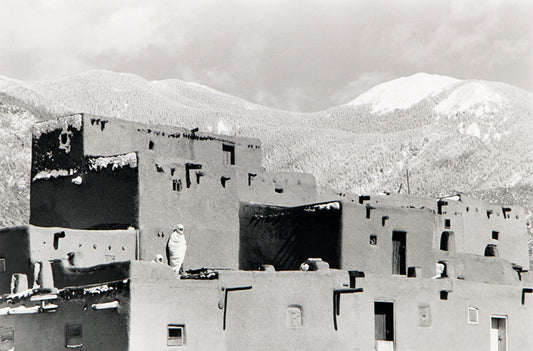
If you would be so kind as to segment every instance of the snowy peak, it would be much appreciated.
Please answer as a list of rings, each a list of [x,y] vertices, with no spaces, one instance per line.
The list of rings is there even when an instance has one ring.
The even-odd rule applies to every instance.
[[[408,109],[423,100],[441,93],[447,89],[461,82],[461,80],[445,76],[423,73],[418,73],[413,75],[396,79],[377,85],[347,104],[352,106],[371,105],[371,113],[380,114],[392,112],[397,109]]]

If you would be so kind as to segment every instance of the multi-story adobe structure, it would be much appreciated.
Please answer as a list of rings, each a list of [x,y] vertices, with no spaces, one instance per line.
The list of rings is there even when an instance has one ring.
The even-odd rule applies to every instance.
[[[258,139],[214,135],[181,128],[148,125],[79,114],[41,123],[35,126],[33,137],[30,226],[0,229],[0,350],[58,350],[75,348],[85,350],[423,350],[526,350],[533,347],[533,335],[528,331],[533,322],[533,280],[530,276],[525,213],[521,208],[489,204],[458,195],[432,200],[393,195],[360,196],[334,193],[317,187],[311,174],[269,173],[261,168],[261,145]],[[151,261],[158,255],[166,256],[167,242],[177,223],[185,224],[188,249],[184,269],[209,268],[176,278],[169,266]],[[309,271],[300,271],[300,265],[311,257],[320,258],[308,261]]]

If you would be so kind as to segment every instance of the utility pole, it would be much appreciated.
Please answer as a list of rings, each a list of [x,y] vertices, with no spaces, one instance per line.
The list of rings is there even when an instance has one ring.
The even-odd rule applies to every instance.
[[[407,187],[408,195],[410,195],[410,190],[409,175],[409,171],[407,167],[406,166],[406,171]]]

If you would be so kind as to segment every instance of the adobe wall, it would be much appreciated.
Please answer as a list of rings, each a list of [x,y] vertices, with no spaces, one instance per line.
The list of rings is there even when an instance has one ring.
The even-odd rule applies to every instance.
[[[6,272],[0,273],[0,294],[10,294],[11,274],[20,273],[27,275],[28,287],[32,288],[34,280],[38,280],[40,284],[51,285],[46,287],[51,288],[52,279],[49,260],[58,259],[66,259],[71,252],[71,264],[78,266],[90,266],[117,261],[135,260],[136,256],[136,247],[137,233],[135,229],[108,231],[84,231],[61,228],[47,228],[32,226],[5,228],[0,231],[0,258],[5,259]],[[34,266],[36,262],[40,262],[39,277],[35,276]]]
[[[37,226],[50,227],[61,227],[77,229],[111,229],[120,228],[124,229],[130,226],[137,226],[138,172],[136,165],[110,166],[92,170],[88,166],[78,172],[46,178],[32,180],[30,192],[31,201],[30,206],[30,223]],[[91,160],[87,160],[82,163],[87,164]]]
[[[238,195],[241,202],[252,202],[280,206],[299,206],[317,202],[316,185],[315,179],[312,175],[303,173],[269,173],[258,170],[242,168],[235,168],[238,185]]]
[[[223,144],[234,147],[234,157],[235,165],[244,167],[261,168],[261,144],[259,140],[254,138],[235,137],[206,133],[201,131],[194,133],[185,128],[139,123],[115,119],[110,119],[83,114],[83,125],[84,151],[85,155],[107,156],[133,152],[143,153],[148,152],[157,154],[161,156],[197,160],[207,163],[223,164]]]
[[[33,274],[33,265],[30,256],[30,250],[28,230],[29,229],[25,226],[0,229],[0,259],[4,259],[5,267],[5,271],[0,273],[0,295],[10,293],[12,274],[19,273],[25,274],[28,278],[28,284],[31,286]]]
[[[521,266],[525,269],[529,269],[529,260],[527,240],[527,231],[526,216],[523,208],[514,206],[496,205],[463,197],[460,202],[448,201],[448,205],[442,207],[442,219],[451,219],[452,231],[454,226],[458,221],[462,231],[456,231],[457,250],[462,252],[483,255],[488,244],[496,245],[499,257]],[[493,231],[498,232],[497,239],[492,239]]]
[[[435,266],[436,262],[433,255],[432,236],[435,229],[435,219],[430,210],[423,209],[384,207],[374,207],[368,208],[362,205],[349,202],[343,202],[342,235],[343,239],[342,248],[342,269],[353,269],[385,276],[392,276],[392,240],[394,231],[406,232],[406,267],[416,267],[422,277],[429,278],[435,275]],[[371,241],[371,235],[375,238]]]
[[[107,230],[103,231],[93,230],[77,230],[54,227],[47,228],[34,226],[29,226],[29,243],[31,259],[35,262],[45,262],[52,259],[57,259],[66,258],[68,253],[74,253],[74,262],[76,266],[92,266],[97,264],[108,263],[116,261],[136,260],[136,248],[137,232],[133,227],[126,230]]]
[[[13,350],[61,350],[66,349],[66,343],[67,325],[81,325],[81,339],[73,339],[74,344],[80,341],[83,350],[128,350],[129,292],[127,284],[115,285],[105,285],[91,289],[77,288],[67,289],[59,292],[55,299],[42,301],[32,301],[32,299],[40,299],[39,295],[11,299],[11,303],[5,300],[0,301],[0,330],[13,329],[14,337]],[[93,306],[114,301],[119,301],[119,308],[97,310]],[[26,314],[14,314],[16,309],[21,306],[28,307]],[[31,313],[31,309],[42,305],[46,306],[46,310],[35,310]],[[2,345],[9,346],[8,342],[4,341]]]
[[[339,202],[295,207],[284,207],[261,205],[250,203],[240,203],[240,235],[239,268],[244,270],[257,269],[263,264],[273,265],[277,270],[298,270],[300,266],[307,258],[318,257],[328,262],[331,268],[340,268],[341,260],[341,209]]]
[[[449,279],[431,280],[412,279],[399,276],[385,279],[372,275],[367,275],[365,279],[358,279],[356,283],[366,291],[355,299],[343,301],[343,310],[353,308],[357,313],[360,319],[357,326],[358,334],[364,336],[358,346],[360,350],[369,350],[374,348],[374,301],[393,302],[395,319],[394,328],[396,350],[425,350],[429,349],[446,351],[453,350],[489,350],[490,335],[490,316],[506,316],[508,325],[508,350],[527,350],[533,342],[533,335],[527,331],[533,320],[532,302],[527,295],[525,305],[521,304],[522,286],[505,286]],[[467,321],[469,307],[478,309],[478,324],[472,324]],[[449,291],[447,300],[442,300],[439,295],[441,290]],[[421,310],[425,306],[429,308],[425,311]],[[425,318],[421,315],[428,313]]]
[[[190,169],[190,184],[187,188],[186,175],[186,163],[193,161],[178,159],[173,161],[160,157],[150,158],[146,155],[139,158],[140,185],[139,220],[141,236],[140,247],[140,258],[144,260],[152,260],[158,253],[166,257],[166,246],[171,233],[179,222],[185,226],[185,237],[187,241],[187,252],[184,264],[185,269],[204,267],[238,267],[239,224],[238,211],[239,205],[233,168],[228,165],[201,163],[202,169]],[[223,187],[221,177],[231,178],[226,180]],[[178,180],[180,184],[179,191],[174,185]],[[201,178],[196,176],[197,171],[202,173]]]
[[[351,293],[347,271],[330,270],[309,272],[292,271],[278,272],[255,271],[219,272],[219,279],[202,281],[188,280],[172,281],[170,268],[162,266],[159,270],[146,271],[153,279],[132,278],[132,305],[130,337],[131,350],[166,349],[166,329],[169,324],[185,326],[185,344],[182,349],[238,350],[375,350],[375,321],[374,302],[394,302],[394,329],[393,336],[397,351],[436,350],[488,350],[489,346],[491,316],[506,316],[508,325],[508,350],[526,350],[533,342],[533,337],[528,329],[533,321],[533,297],[528,294],[522,305],[522,286],[506,286],[450,279],[425,279],[397,276],[385,278],[371,274],[356,280],[355,285],[364,291]],[[477,309],[478,323],[468,323],[468,307]],[[334,302],[334,290],[342,291],[339,303]],[[441,291],[449,292],[446,300],[441,299]],[[226,299],[223,287],[230,288]],[[166,277],[162,273],[164,268],[168,271]],[[339,313],[333,313],[337,305]]]

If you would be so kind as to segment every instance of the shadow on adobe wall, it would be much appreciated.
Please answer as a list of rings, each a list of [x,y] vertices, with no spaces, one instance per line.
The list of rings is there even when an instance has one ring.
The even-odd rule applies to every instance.
[[[339,202],[320,205],[310,205],[295,207],[283,207],[241,203],[239,212],[240,226],[239,268],[245,270],[256,270],[263,264],[271,264],[278,270],[296,270],[307,258],[314,257],[320,258],[329,263],[331,268],[340,268],[341,256],[341,208]]]

